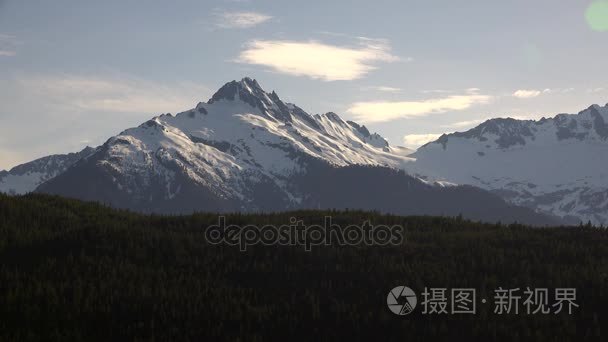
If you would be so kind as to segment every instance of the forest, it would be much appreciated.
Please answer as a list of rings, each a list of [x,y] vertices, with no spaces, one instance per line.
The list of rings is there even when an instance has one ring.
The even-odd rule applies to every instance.
[[[398,245],[376,246],[317,246],[308,251],[298,246],[252,246],[242,253],[236,246],[207,243],[204,230],[218,221],[218,213],[200,213],[184,216],[142,215],[97,204],[46,195],[32,194],[20,196],[0,195],[0,341],[182,341],[221,340],[238,341],[303,340],[498,341],[542,340],[553,341],[592,340],[605,341],[608,334],[608,233],[605,228],[586,225],[571,227],[533,228],[515,224],[508,225],[473,222],[457,217],[396,216],[354,210],[243,214],[228,214],[225,219],[234,224],[287,224],[292,216],[311,224],[322,224],[324,216],[331,216],[337,225],[360,224],[368,220],[376,224],[404,226],[404,240]],[[520,307],[519,314],[496,315],[492,302],[494,290],[500,288],[576,288],[578,306],[572,313],[528,314]],[[423,314],[420,305],[424,288],[476,288],[478,298],[476,314]],[[418,294],[418,307],[409,315],[397,316],[387,308],[387,293],[398,285],[408,286]]]

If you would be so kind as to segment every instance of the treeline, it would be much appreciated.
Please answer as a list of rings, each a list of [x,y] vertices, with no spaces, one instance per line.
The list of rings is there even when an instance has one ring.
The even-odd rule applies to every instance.
[[[608,234],[604,228],[582,227],[536,229],[518,225],[482,224],[455,218],[427,217],[400,217],[360,211],[310,211],[270,214],[227,214],[227,223],[244,225],[286,224],[294,216],[308,224],[322,224],[324,215],[333,216],[333,223],[345,226],[371,220],[373,224],[398,225],[405,227],[405,240],[400,246],[316,246],[309,253],[299,246],[253,246],[243,253],[237,247],[207,244],[203,230],[218,220],[217,214],[199,214],[177,217],[141,215],[112,209],[96,204],[42,195],[12,197],[0,195],[0,341],[137,340],[172,341],[227,340],[241,341],[288,340],[449,340],[510,341],[533,340],[570,341],[574,339],[605,340],[608,333]],[[422,315],[419,307],[409,316],[395,316],[386,306],[387,293],[397,285],[410,286],[419,296],[424,288],[476,288],[478,297],[477,315]],[[577,288],[577,307],[572,314],[526,315],[497,315],[493,313],[493,290],[499,288]],[[480,298],[487,298],[489,303],[481,304]]]

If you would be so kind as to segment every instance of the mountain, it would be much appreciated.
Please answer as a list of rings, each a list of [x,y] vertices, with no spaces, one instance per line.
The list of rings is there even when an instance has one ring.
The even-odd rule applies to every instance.
[[[415,160],[407,156],[410,152],[391,147],[381,136],[356,123],[342,120],[337,114],[310,115],[296,105],[283,102],[275,92],[266,93],[254,79],[245,78],[240,81],[229,82],[217,91],[209,101],[177,115],[163,114],[109,139],[91,155],[80,160],[63,173],[39,186],[37,191],[82,199],[100,201],[114,206],[146,212],[173,213],[188,213],[194,211],[277,211],[307,208],[337,208],[370,209],[398,214],[457,215],[486,221],[521,222],[539,225],[560,223],[551,217],[507,204],[496,195],[468,186],[444,186],[413,177],[400,170],[406,169]]]
[[[81,159],[90,155],[95,151],[92,147],[87,147],[81,151],[76,153],[55,155],[47,156],[15,167],[8,171],[0,171],[0,192],[11,194],[24,194],[35,190],[42,183],[62,173],[73,164]]]
[[[510,203],[527,207],[567,219],[602,224],[608,224],[608,106],[594,105],[576,114],[560,114],[552,118],[537,120],[491,119],[468,131],[443,135],[437,140],[419,148],[411,157],[416,158],[415,171],[427,175],[430,179],[441,180],[462,184],[469,184],[489,190],[499,195]]]

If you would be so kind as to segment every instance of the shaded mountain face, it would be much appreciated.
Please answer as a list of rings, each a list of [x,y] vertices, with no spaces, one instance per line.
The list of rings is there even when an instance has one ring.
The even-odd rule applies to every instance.
[[[539,120],[491,119],[466,132],[443,135],[437,140],[422,147],[413,155],[417,160],[413,169],[422,174],[428,175],[430,179],[440,179],[462,184],[471,184],[494,192],[511,203],[529,207],[554,215],[597,224],[608,224],[608,106],[593,105],[577,114],[560,114],[552,118]]]
[[[207,103],[200,103],[194,108],[176,115],[164,114],[111,138],[92,155],[79,161],[65,172],[41,185],[36,191],[101,202],[145,212],[188,213],[195,211],[273,211],[308,208],[336,208],[371,209],[399,214],[461,215],[473,219],[508,222],[516,221],[534,224],[555,224],[555,220],[527,209],[513,207],[492,194],[468,187],[444,187],[426,182],[396,170],[405,169],[414,161],[404,151],[392,148],[380,135],[370,133],[364,126],[342,120],[337,114],[310,115],[295,105],[283,102],[275,92],[266,93],[255,80],[247,78],[225,84]]]
[[[67,154],[47,156],[15,167],[8,171],[0,171],[0,192],[11,194],[24,194],[33,191],[42,183],[62,173],[79,160],[92,154],[95,150],[90,147],[88,147],[79,152]]]

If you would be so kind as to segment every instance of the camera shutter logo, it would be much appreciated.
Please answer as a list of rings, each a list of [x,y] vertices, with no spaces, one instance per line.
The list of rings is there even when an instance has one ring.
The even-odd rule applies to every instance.
[[[395,314],[400,315],[406,315],[412,312],[415,308],[417,304],[417,299],[416,295],[413,290],[408,287],[404,286],[397,286],[390,291],[387,297],[387,305],[390,310]]]

